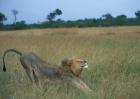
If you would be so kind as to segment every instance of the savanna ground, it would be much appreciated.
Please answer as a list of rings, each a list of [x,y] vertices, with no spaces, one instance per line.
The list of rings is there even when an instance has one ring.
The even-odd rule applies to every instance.
[[[134,26],[132,27],[121,27],[87,28],[73,28],[65,29],[67,28],[55,29],[34,29],[30,30],[10,31],[0,31],[0,99],[139,99],[140,97],[140,26]],[[24,72],[17,55],[13,53],[9,53],[6,59],[7,71],[5,74],[2,70],[2,61],[1,57],[4,51],[9,48],[15,48],[23,52],[30,52],[30,51],[34,52],[45,60],[49,61],[50,63],[59,64],[61,60],[67,57],[76,56],[88,60],[89,68],[83,71],[81,78],[94,92],[93,96],[86,95],[75,88],[70,88],[67,92],[65,87],[59,85],[55,85],[49,86],[46,83],[47,89],[43,90],[38,89],[33,87],[25,72]]]

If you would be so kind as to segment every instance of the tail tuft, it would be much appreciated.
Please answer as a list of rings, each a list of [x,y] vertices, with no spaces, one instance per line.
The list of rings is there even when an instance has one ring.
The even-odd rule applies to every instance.
[[[3,71],[6,72],[6,68],[4,64],[3,69]]]

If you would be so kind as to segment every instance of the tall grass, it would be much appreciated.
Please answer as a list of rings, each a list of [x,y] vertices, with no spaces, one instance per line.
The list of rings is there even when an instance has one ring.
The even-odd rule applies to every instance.
[[[68,29],[55,29],[33,30],[15,31],[9,32],[11,31],[6,31],[0,32],[0,58],[4,50],[8,48],[15,48],[21,50],[19,51],[28,52],[32,51],[34,52],[45,60],[49,61],[50,63],[59,64],[62,59],[67,57],[76,56],[88,60],[89,68],[84,70],[83,74],[81,75],[81,79],[94,91],[95,95],[87,95],[76,89],[72,88],[67,89],[60,85],[48,85],[47,83],[44,89],[39,89],[33,86],[28,78],[21,65],[19,61],[18,56],[12,53],[9,53],[6,58],[7,71],[6,73],[2,72],[2,60],[0,60],[0,99],[139,99],[140,95],[140,51],[140,34],[136,31],[140,31],[140,27],[114,27],[110,28],[90,28],[80,29],[76,28]]]

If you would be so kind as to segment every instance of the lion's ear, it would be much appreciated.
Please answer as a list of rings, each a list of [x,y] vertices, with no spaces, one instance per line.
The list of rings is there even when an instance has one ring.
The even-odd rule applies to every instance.
[[[71,66],[71,65],[73,61],[72,59],[65,59],[61,61],[61,65],[64,66]]]
[[[65,59],[61,61],[61,65],[63,66],[67,66],[68,64],[68,59]]]

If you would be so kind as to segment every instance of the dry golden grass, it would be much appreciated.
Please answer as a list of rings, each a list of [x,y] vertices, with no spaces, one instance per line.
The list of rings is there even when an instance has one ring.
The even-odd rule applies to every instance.
[[[62,59],[66,57],[77,56],[84,59],[87,59],[89,64],[89,69],[85,70],[82,75],[82,79],[94,90],[95,94],[92,98],[89,96],[81,94],[78,90],[73,89],[69,89],[69,92],[65,92],[65,88],[59,88],[59,86],[49,86],[47,91],[44,91],[33,88],[25,73],[19,62],[18,56],[12,53],[7,55],[6,63],[7,65],[7,73],[2,73],[2,62],[0,59],[0,67],[1,65],[0,74],[0,99],[33,99],[78,99],[93,99],[91,98],[98,99],[139,99],[140,95],[140,88],[139,84],[140,80],[140,26],[135,26],[131,27],[127,26],[128,27],[121,27],[87,28],[71,28],[49,29],[33,29],[29,30],[7,31],[0,31],[0,57],[4,51],[9,48],[15,48],[23,52],[34,52],[45,60],[49,61],[52,63],[58,64]]]

